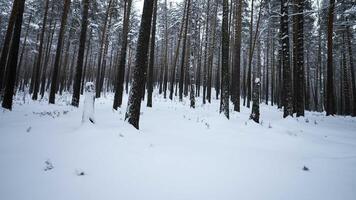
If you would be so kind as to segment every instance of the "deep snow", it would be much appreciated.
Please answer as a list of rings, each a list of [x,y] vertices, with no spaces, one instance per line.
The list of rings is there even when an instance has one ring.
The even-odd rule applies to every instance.
[[[117,112],[112,110],[113,95],[109,95],[95,101],[95,125],[89,123],[81,124],[83,100],[79,109],[70,106],[70,95],[57,99],[58,105],[48,105],[46,100],[35,102],[29,100],[24,104],[20,94],[12,112],[0,111],[0,199],[7,200],[115,200],[119,199],[126,200],[257,200],[318,200],[352,200],[356,199],[356,119],[349,117],[326,117],[321,113],[307,112],[305,118],[294,118],[282,119],[282,112],[275,107],[267,106],[261,103],[261,125],[247,119],[251,111],[242,106],[242,113],[231,113],[231,120],[218,113],[219,101],[215,100],[211,103],[203,106],[199,100],[196,110],[190,109],[188,99],[184,102],[166,100],[159,96],[154,97],[153,108],[147,108],[143,102],[140,126],[141,130],[137,131],[123,120],[126,107],[126,96],[123,108]],[[309,171],[303,170],[305,166]]]

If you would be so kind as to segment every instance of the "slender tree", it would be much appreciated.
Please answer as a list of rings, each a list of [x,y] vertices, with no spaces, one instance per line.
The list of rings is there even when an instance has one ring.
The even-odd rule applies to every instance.
[[[137,44],[137,49],[135,61],[135,65],[133,71],[133,78],[132,87],[129,95],[128,106],[125,118],[132,125],[137,129],[139,129],[139,123],[141,104],[142,92],[145,84],[144,81],[144,75],[146,70],[147,62],[147,55],[149,47],[149,42],[151,26],[152,17],[153,9],[154,2],[150,0],[144,0],[144,4],[139,33]]]
[[[221,78],[221,98],[220,109],[220,113],[223,112],[225,116],[229,119],[229,42],[228,21],[228,15],[229,11],[228,0],[223,0],[223,8],[222,29],[222,57]]]
[[[148,90],[147,101],[147,107],[152,107],[152,102],[153,84],[153,74],[154,64],[155,46],[156,28],[157,10],[157,0],[155,0],[154,7],[152,23],[151,31],[150,50],[150,56],[148,70],[147,89]],[[164,93],[165,95],[166,93],[166,89]]]
[[[284,117],[291,116],[293,115],[293,105],[292,86],[291,79],[292,81],[291,73],[290,58],[289,41],[288,20],[289,22],[288,13],[288,1],[286,0],[281,0],[281,44],[282,52],[281,52],[283,67],[283,95]]]
[[[122,42],[121,49],[120,60],[117,72],[117,78],[115,92],[113,107],[115,110],[122,105],[123,87],[124,82],[125,70],[126,61],[127,53],[128,35],[129,31],[130,15],[132,0],[125,0],[124,13],[123,31],[122,36]]]
[[[61,25],[58,36],[58,39],[56,52],[55,59],[52,76],[51,87],[49,99],[49,103],[52,104],[56,103],[55,102],[55,94],[57,91],[57,87],[58,83],[60,58],[61,57],[62,49],[63,38],[67,22],[68,12],[69,12],[71,0],[65,0],[64,3],[63,11],[61,21]]]
[[[326,99],[326,108],[325,106],[326,114],[327,116],[336,114],[334,94],[334,88],[333,61],[333,28],[334,14],[335,0],[330,0],[329,3],[328,17],[327,34],[327,72]]]
[[[89,5],[89,0],[83,0],[83,10],[81,26],[80,38],[78,54],[76,71],[75,76],[73,88],[72,105],[76,107],[80,106],[79,105],[80,96],[80,92],[82,76],[85,47],[86,40],[87,34],[88,19]]]

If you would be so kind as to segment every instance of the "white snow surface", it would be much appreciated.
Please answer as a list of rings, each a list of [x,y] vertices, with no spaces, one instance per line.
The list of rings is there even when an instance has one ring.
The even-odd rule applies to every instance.
[[[166,100],[159,96],[154,96],[153,108],[147,108],[143,102],[139,132],[123,120],[127,102],[127,96],[120,111],[112,111],[113,94],[109,94],[95,101],[95,112],[96,124],[81,123],[83,101],[78,109],[69,105],[71,94],[57,99],[57,105],[48,105],[47,100],[22,103],[21,95],[16,101],[12,112],[1,110],[0,115],[0,200],[22,200],[26,199],[43,200],[229,200],[318,200],[352,200],[356,199],[356,119],[349,117],[325,117],[323,113],[307,112],[305,118],[282,118],[282,111],[274,107],[261,104],[261,125],[248,120],[251,111],[243,106],[241,113],[232,112],[230,121],[218,113],[219,101],[214,99],[212,104],[201,105],[200,97],[196,109],[189,108],[189,99],[182,102]],[[303,170],[304,166],[310,170]]]

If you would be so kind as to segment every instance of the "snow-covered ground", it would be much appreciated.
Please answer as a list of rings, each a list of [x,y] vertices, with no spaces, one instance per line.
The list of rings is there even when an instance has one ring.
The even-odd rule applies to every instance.
[[[136,130],[123,121],[126,107],[126,96],[123,108],[119,111],[112,111],[113,95],[96,100],[95,111],[96,124],[81,124],[82,108],[77,109],[70,106],[70,95],[57,99],[58,105],[48,105],[46,101],[21,103],[21,97],[17,100],[12,112],[0,111],[0,199],[5,200],[160,200],[292,200],[356,200],[356,119],[349,117],[325,117],[324,114],[307,112],[305,118],[282,119],[282,112],[275,107],[261,105],[261,124],[256,124],[248,119],[250,111],[243,107],[241,113],[232,113],[230,121],[218,114],[219,102],[215,100],[210,104],[203,106],[199,101],[195,110],[189,108],[189,102],[174,102],[155,96],[153,108],[147,108],[143,102],[140,126],[141,130]]]

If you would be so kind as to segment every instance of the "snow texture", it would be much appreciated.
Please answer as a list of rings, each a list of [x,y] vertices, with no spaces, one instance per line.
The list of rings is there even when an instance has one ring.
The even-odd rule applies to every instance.
[[[250,110],[242,106],[241,113],[232,112],[229,120],[219,113],[219,100],[213,100],[211,104],[202,105],[199,97],[196,109],[189,108],[189,100],[172,102],[155,95],[153,108],[142,107],[140,130],[134,128],[124,120],[125,106],[116,112],[112,110],[113,94],[108,94],[96,101],[96,124],[81,123],[82,110],[88,105],[82,99],[79,109],[70,106],[71,95],[56,98],[57,105],[49,105],[45,96],[44,100],[23,102],[23,96],[19,94],[16,98],[13,111],[0,111],[0,199],[9,200],[33,199],[38,200],[118,200],[183,200],[234,200],[238,199],[259,200],[314,200],[318,199],[329,200],[356,200],[356,119],[349,117],[324,117],[325,113],[306,112],[306,118],[282,118],[283,112],[274,107],[261,104],[261,123],[257,124],[249,119]],[[127,96],[125,96],[123,105],[127,105]]]

